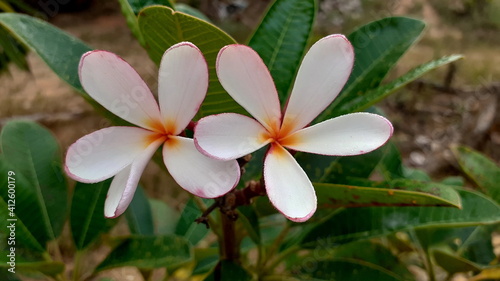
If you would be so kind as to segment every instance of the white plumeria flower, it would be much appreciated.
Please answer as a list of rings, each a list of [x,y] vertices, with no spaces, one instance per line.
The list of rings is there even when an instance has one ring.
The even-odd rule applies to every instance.
[[[67,173],[74,179],[81,182],[92,183],[99,182],[115,176],[110,186],[105,204],[105,216],[112,218],[121,215],[131,202],[141,175],[147,164],[157,149],[163,144],[163,160],[170,174],[181,187],[195,195],[206,198],[213,198],[221,196],[235,187],[239,180],[240,170],[236,160],[222,161],[210,158],[200,153],[196,148],[192,139],[181,136],[200,106],[205,97],[208,85],[208,70],[206,62],[200,50],[192,43],[183,42],[173,46],[164,53],[159,70],[159,106],[151,92],[145,83],[131,66],[115,54],[104,51],[91,51],[82,56],[79,67],[80,82],[87,93],[105,108],[123,119],[140,127],[109,127],[84,136],[69,147],[65,161]]]
[[[203,118],[196,124],[194,137],[196,145],[200,151],[209,156],[223,160],[235,159],[253,152],[270,143],[264,162],[264,178],[266,191],[272,204],[290,220],[300,222],[308,220],[316,211],[317,201],[313,185],[295,159],[284,147],[297,151],[336,156],[358,155],[372,151],[386,143],[392,134],[393,128],[390,122],[382,116],[368,113],[358,113],[348,114],[306,127],[316,117],[336,98],[346,82],[352,69],[354,58],[353,47],[343,35],[330,35],[316,42],[304,57],[298,72],[293,89],[282,114],[277,92],[270,73],[257,53],[249,47],[242,45],[230,45],[223,48],[219,53],[217,60],[217,74],[222,85],[231,96],[256,119],[233,113],[214,115]]]

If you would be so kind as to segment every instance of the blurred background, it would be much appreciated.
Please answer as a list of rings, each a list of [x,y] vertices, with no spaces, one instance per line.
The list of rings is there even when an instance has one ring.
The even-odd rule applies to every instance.
[[[402,75],[415,66],[439,57],[456,53],[463,54],[465,58],[455,63],[432,72],[406,87],[379,104],[395,127],[394,140],[403,153],[404,163],[411,167],[425,170],[435,179],[461,174],[449,149],[450,145],[457,144],[469,145],[500,163],[500,0],[397,0],[387,1],[365,0],[319,0],[319,11],[316,22],[313,42],[325,35],[335,33],[349,34],[358,26],[389,16],[407,16],[423,20],[428,24],[422,38],[403,58],[386,79],[392,79]],[[71,88],[63,82],[33,53],[28,52],[24,60],[15,60],[8,63],[5,47],[0,46],[0,127],[12,118],[21,118],[36,121],[49,128],[56,136],[65,152],[69,145],[84,135],[111,124],[99,115]],[[133,66],[155,93],[157,84],[157,68],[130,32],[117,0],[94,1],[90,0],[0,0],[0,9],[6,13],[12,9],[40,17],[79,38],[94,48],[111,51],[121,56]],[[263,15],[270,0],[188,0],[182,2],[201,10],[212,22],[230,34],[238,41],[244,43]],[[142,178],[148,194],[164,201],[174,208],[185,201],[185,195],[176,188],[170,188],[171,180],[158,166],[151,162]]]

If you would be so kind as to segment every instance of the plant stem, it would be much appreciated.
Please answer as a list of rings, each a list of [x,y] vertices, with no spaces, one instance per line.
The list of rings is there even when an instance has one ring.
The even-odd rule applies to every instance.
[[[284,227],[277,237],[274,242],[270,247],[266,254],[267,258],[271,258],[277,251],[279,247],[282,243],[283,241],[286,237],[290,229],[291,225],[287,222]],[[271,260],[267,259],[262,260],[262,264],[258,264],[258,268],[259,272],[266,273],[266,270],[265,270],[267,263]]]
[[[430,254],[429,248],[426,244],[425,248],[422,244],[421,239],[419,236],[418,230],[412,229],[409,232],[410,236],[414,242],[414,244],[416,247],[423,260],[427,270],[427,272],[429,276],[429,281],[436,281],[435,273]],[[425,230],[421,230],[424,231],[419,234],[421,235],[425,235]]]
[[[80,274],[81,261],[82,253],[81,251],[77,251],[75,255],[74,266],[73,272],[72,275],[72,280],[75,281],[79,280]]]
[[[214,233],[218,238],[220,241],[221,235],[221,234],[218,227],[218,223],[213,219],[213,217],[209,215],[211,214],[207,214],[206,217],[208,219],[208,223],[210,227]],[[202,212],[203,213],[205,213],[206,212],[208,208],[200,198],[196,196],[192,196],[193,199],[195,203]]]
[[[235,221],[230,218],[225,214],[221,212],[222,232],[222,236],[220,242],[220,254],[221,260],[238,261],[240,255],[239,251],[239,247],[236,236],[235,225]]]

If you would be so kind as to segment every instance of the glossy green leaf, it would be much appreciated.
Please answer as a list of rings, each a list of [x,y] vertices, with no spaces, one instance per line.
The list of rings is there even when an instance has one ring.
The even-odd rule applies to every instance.
[[[78,250],[82,250],[88,246],[101,234],[111,229],[116,224],[117,220],[107,219],[104,216],[104,203],[107,196],[107,192],[111,183],[111,179],[105,181],[93,184],[77,183],[75,187],[72,200],[70,221],[71,231],[75,245]]]
[[[140,1],[124,0],[118,0],[119,4],[120,4],[122,13],[124,16],[126,20],[128,26],[133,35],[134,35],[141,45],[144,46],[145,43],[139,28],[137,16],[138,10],[134,10],[134,9],[131,4],[131,3],[135,2],[139,2]],[[139,9],[140,11],[140,6]]]
[[[143,9],[139,15],[139,25],[146,43],[146,48],[150,57],[158,65],[163,54],[168,48],[177,43],[185,41],[191,42],[197,46],[203,54],[207,62],[209,68],[210,82],[208,92],[197,116],[202,117],[207,115],[225,112],[231,112],[244,113],[245,111],[227,94],[218,81],[215,70],[215,65],[216,57],[220,49],[226,45],[232,44],[236,43],[234,39],[220,29],[209,23],[189,15],[164,7],[155,6]]]
[[[497,231],[497,227],[494,225],[489,225],[485,226],[479,226],[474,228],[470,235],[464,237],[460,237],[460,240],[464,242],[457,251],[460,255],[466,259],[485,266],[490,265],[494,259],[496,259],[495,249],[496,247],[492,242],[492,235]]]
[[[442,180],[441,181],[442,184],[453,186],[459,186],[461,187],[465,185],[465,182],[463,177],[459,176],[449,176]]]
[[[249,237],[258,245],[261,243],[261,239],[260,230],[259,220],[257,214],[254,209],[252,205],[248,205],[244,206],[241,206],[237,209],[239,214],[239,218],[241,221],[246,230]]]
[[[478,152],[468,147],[462,146],[453,147],[452,150],[461,168],[467,176],[487,194],[491,196],[495,201],[500,202],[500,167],[492,160]]]
[[[414,229],[438,227],[460,227],[492,224],[500,222],[500,206],[488,198],[476,192],[461,190],[457,190],[462,200],[462,209],[437,207],[382,207],[348,208],[336,213],[324,222],[318,225],[305,235],[301,245],[312,247],[317,246],[320,242],[326,245],[335,245],[352,241],[390,234],[399,231]]]
[[[234,262],[227,260],[223,260],[215,267],[214,271],[205,278],[204,281],[248,281],[252,280],[252,276],[244,269],[239,265]]]
[[[138,187],[134,195],[134,197],[126,211],[126,216],[131,233],[135,234],[146,235],[151,235],[155,234],[154,227],[153,218],[150,204],[146,194],[142,187],[138,186]]]
[[[398,90],[430,71],[459,59],[464,58],[460,55],[452,55],[440,58],[421,65],[411,70],[402,76],[382,86],[365,92],[361,95],[353,98],[346,102],[341,103],[335,109],[335,115],[341,115],[364,110]]]
[[[195,245],[208,234],[208,230],[209,231],[205,225],[194,221],[201,216],[202,212],[196,205],[192,198],[186,204],[183,210],[179,219],[175,230],[175,234],[182,236],[186,238],[194,245]],[[204,200],[205,202],[209,202],[209,200]]]
[[[47,261],[29,262],[16,260],[15,271],[17,273],[29,275],[38,274],[42,274],[48,276],[54,277],[64,272],[65,265],[61,262]],[[0,270],[1,270],[10,266],[5,263],[0,264]]]
[[[339,258],[325,261],[320,261],[312,263],[301,272],[301,275],[306,275],[299,280],[329,281],[334,280],[334,281],[349,280],[372,280],[395,281],[404,281],[408,280],[401,277],[379,266],[354,259],[347,259]]]
[[[25,248],[40,253],[45,252],[45,245],[40,243],[37,238],[39,237],[36,232],[33,234],[31,230],[36,230],[37,228],[30,224],[30,230],[25,224],[16,214],[10,211],[18,212],[18,202],[24,202],[23,198],[25,194],[21,191],[19,187],[25,187],[30,185],[20,176],[16,176],[15,184],[16,194],[15,201],[8,201],[13,199],[8,196],[7,188],[9,185],[8,176],[8,171],[12,171],[6,166],[6,162],[2,156],[0,156],[0,173],[3,175],[0,178],[0,185],[6,187],[0,194],[0,217],[5,219],[0,220],[0,238],[5,239],[5,247],[9,249],[11,245],[17,248]],[[9,238],[15,236],[15,240],[13,243],[14,238]],[[11,209],[14,205],[16,209]],[[44,241],[43,237],[39,240]],[[15,225],[15,232],[11,232],[13,231]]]
[[[444,251],[435,249],[431,252],[437,264],[440,266],[450,274],[453,274],[461,272],[467,272],[471,271],[476,272],[480,271],[480,266],[472,262],[460,257]]]
[[[9,281],[21,281],[23,280],[19,279],[17,275],[10,273],[12,272],[7,271],[7,268],[0,268],[0,280]]]
[[[0,24],[16,38],[40,56],[40,57],[53,71],[57,75],[80,93],[83,98],[99,112],[116,124],[124,125],[128,123],[110,113],[94,100],[89,95],[85,93],[79,80],[78,71],[78,67],[81,56],[86,52],[91,50],[90,47],[77,38],[42,20],[26,15],[14,13],[0,13]]]
[[[195,251],[195,257],[196,265],[193,270],[192,275],[204,274],[209,272],[216,266],[219,261],[219,248],[195,248],[194,253]]]
[[[384,179],[388,181],[394,179],[404,178],[404,170],[401,153],[393,141],[389,141],[385,146],[385,152],[379,167],[382,172]]]
[[[353,46],[355,51],[355,63],[351,75],[342,92],[336,99],[317,119],[319,121],[325,120],[338,115],[337,110],[357,97],[362,96],[368,91],[377,88],[389,71],[409,48],[418,38],[423,30],[425,25],[422,21],[401,17],[389,17],[381,20],[375,21],[361,27],[349,35],[348,38]]]
[[[0,72],[7,69],[8,63],[12,62],[18,67],[23,70],[29,70],[29,67],[26,58],[27,51],[25,47],[15,40],[4,28],[0,27]]]
[[[160,200],[150,198],[149,201],[151,208],[155,229],[155,233],[160,235],[165,234],[171,234],[175,233],[175,229],[177,225],[180,215],[177,211],[170,207],[164,202]]]
[[[308,255],[299,259],[297,264],[293,264],[292,268],[296,270],[298,269],[303,273],[311,272],[314,277],[315,273],[313,261],[318,262],[321,266],[325,266],[331,262],[343,261],[347,262],[351,262],[358,265],[357,267],[365,271],[379,271],[389,275],[399,280],[415,280],[414,276],[410,273],[404,264],[396,256],[392,254],[390,250],[380,244],[366,240],[340,246],[336,248],[323,248],[319,247],[310,252]],[[332,267],[324,270],[328,271],[320,275],[322,279],[326,274],[332,276],[332,280],[366,280],[351,278],[343,279],[339,278],[344,274],[344,269]],[[368,280],[377,280],[370,277]]]
[[[316,5],[314,0],[276,0],[270,7],[262,21],[249,41],[248,45],[254,49],[261,57],[268,68],[273,78],[281,101],[284,103],[291,88],[302,57],[304,53],[313,26],[316,10]]]
[[[143,9],[149,6],[158,5],[162,5],[167,7],[174,8],[174,3],[170,0],[126,0],[134,13],[137,15]]]
[[[26,121],[11,121],[4,126],[0,134],[0,147],[4,157],[15,174],[12,178],[16,181],[16,205],[15,212],[41,245],[45,245],[47,241],[53,240],[60,235],[67,215],[68,208],[68,197],[66,181],[62,171],[61,152],[54,136],[46,129],[35,123]]]
[[[318,199],[318,208],[358,207],[385,206],[436,206],[461,207],[461,201],[457,192],[452,188],[448,186],[432,183],[416,184],[411,181],[398,181],[393,188],[379,188],[320,183],[314,183],[314,185]]]
[[[12,13],[4,13],[0,15],[0,24],[10,31],[13,35],[24,43],[40,56],[55,73],[61,78],[76,89],[83,93],[82,87],[79,81],[78,72],[78,65],[82,54],[92,49],[78,39],[55,27],[44,21],[27,15]]]
[[[370,264],[376,267],[381,267],[395,274],[405,280],[414,280],[414,277],[407,268],[406,265],[401,262],[398,257],[393,254],[391,250],[381,244],[366,240],[358,242],[346,244],[334,249],[332,254],[336,258],[353,259]]]
[[[416,236],[422,248],[431,251],[434,249],[444,250],[462,259],[470,261],[479,265],[489,265],[496,257],[494,253],[494,249],[491,241],[492,235],[496,228],[495,225],[480,225],[480,226],[453,228],[433,228],[419,229],[415,231]]]
[[[174,235],[166,235],[162,236],[132,236],[128,238],[110,253],[110,254],[97,268],[98,271],[117,267],[132,266],[142,269],[153,269],[163,267],[170,269],[176,268],[191,261],[193,257],[193,253],[189,241],[182,237]]]
[[[362,178],[368,178],[382,159],[384,148],[381,148],[367,154],[345,157],[337,157],[314,154],[300,153],[296,154],[296,159],[308,175],[311,181],[316,182],[328,182],[340,184],[349,184],[349,178],[357,177]]]

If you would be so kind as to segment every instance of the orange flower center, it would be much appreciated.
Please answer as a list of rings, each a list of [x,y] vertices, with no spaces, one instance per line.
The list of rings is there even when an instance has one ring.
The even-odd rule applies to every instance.
[[[291,132],[290,127],[288,126],[286,127],[276,128],[272,128],[271,132],[269,130],[262,136],[266,141],[270,141],[271,145],[273,143],[277,143],[281,145],[282,146],[286,146],[291,144],[296,141],[296,139]]]
[[[167,120],[164,125],[160,120],[151,120],[148,125],[152,128],[150,129],[153,133],[147,137],[146,144],[148,145],[162,138],[166,145],[174,145],[178,143],[176,139],[171,137],[176,136],[177,129],[174,122]]]

